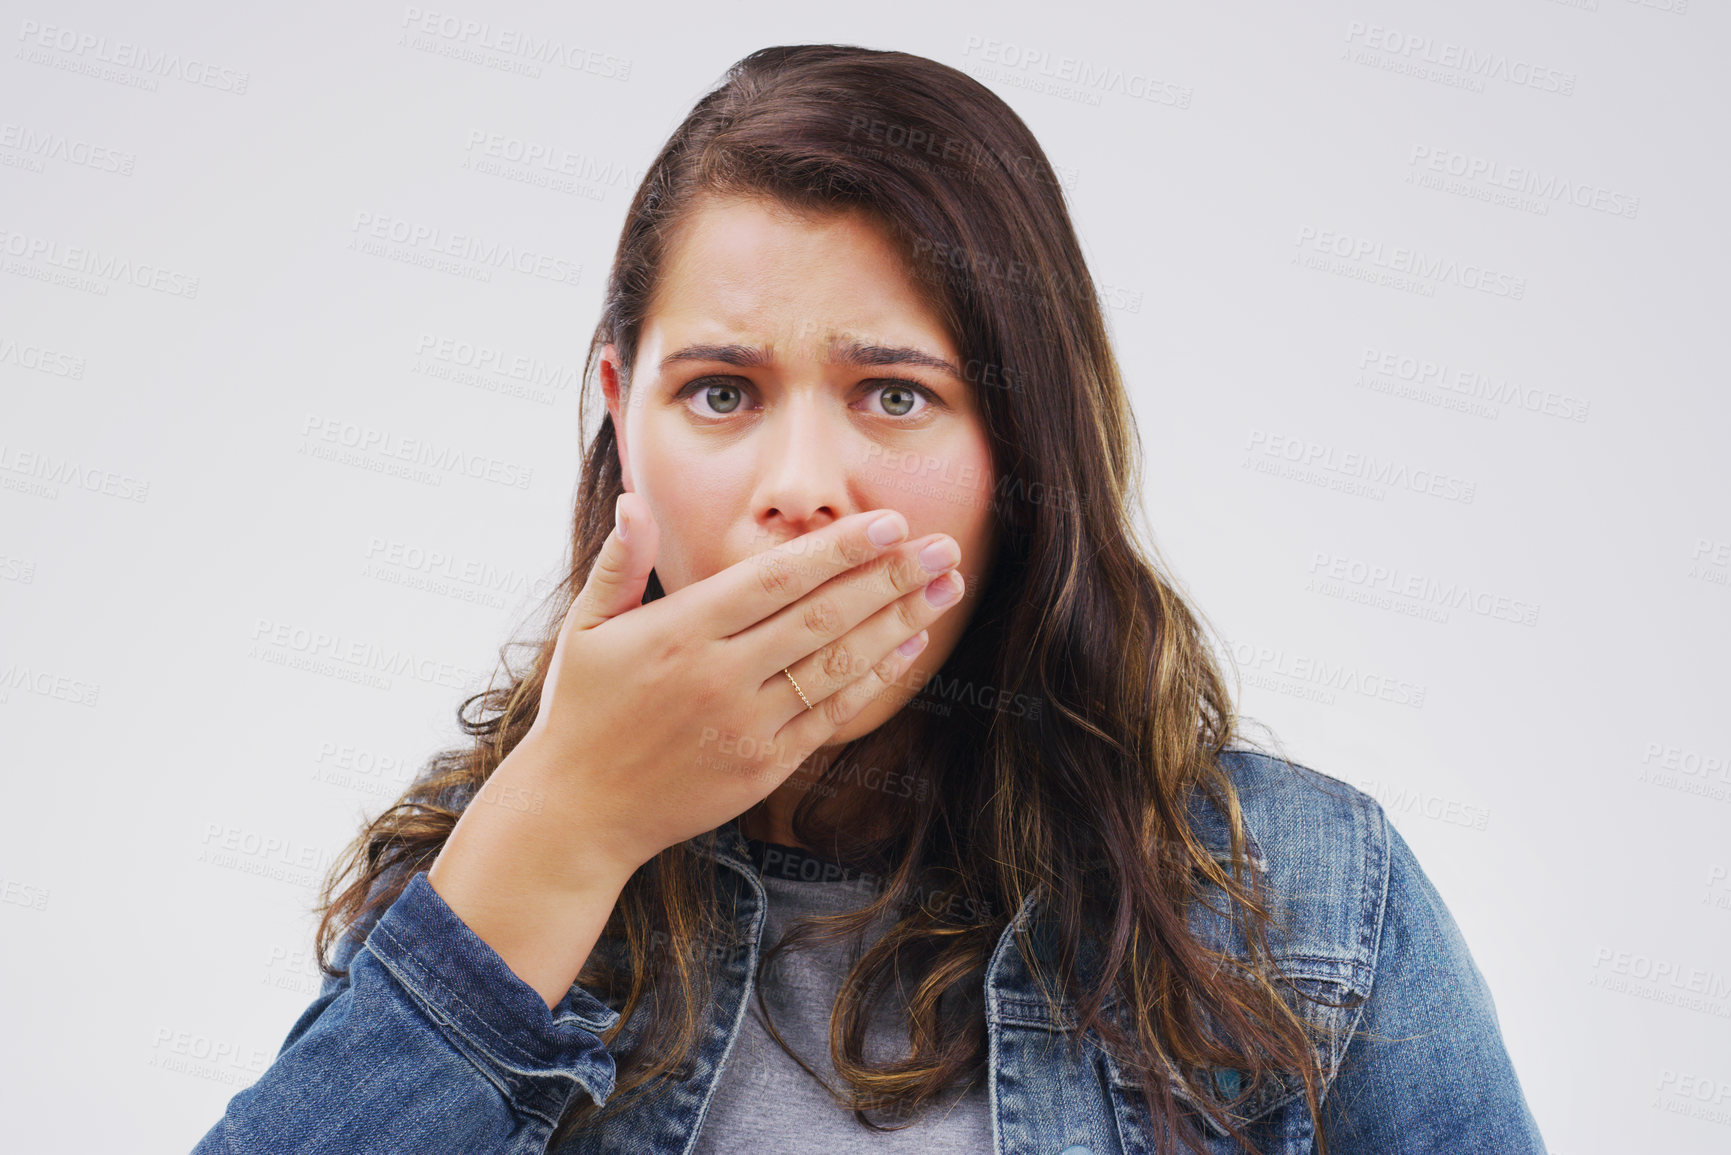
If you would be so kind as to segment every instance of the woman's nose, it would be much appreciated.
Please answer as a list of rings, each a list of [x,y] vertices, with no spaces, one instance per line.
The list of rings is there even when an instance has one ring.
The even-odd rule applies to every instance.
[[[757,447],[758,509],[760,517],[773,510],[792,523],[806,522],[827,509],[830,520],[852,512],[848,505],[849,475],[857,455],[847,418],[837,400],[821,394],[792,391],[760,428]]]

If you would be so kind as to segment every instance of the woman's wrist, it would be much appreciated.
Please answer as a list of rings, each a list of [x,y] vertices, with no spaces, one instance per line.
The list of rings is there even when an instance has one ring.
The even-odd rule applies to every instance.
[[[602,934],[623,889],[638,865],[606,852],[605,840],[586,830],[574,805],[559,788],[535,746],[508,755],[466,808],[428,873],[428,882],[458,917],[552,1007],[565,995]]]
[[[465,809],[464,821],[472,810],[478,816],[471,825],[481,827],[511,864],[513,874],[551,893],[577,897],[605,893],[616,896],[645,860],[619,846],[618,831],[607,828],[603,810],[575,792],[573,771],[565,756],[527,737],[502,761]]]

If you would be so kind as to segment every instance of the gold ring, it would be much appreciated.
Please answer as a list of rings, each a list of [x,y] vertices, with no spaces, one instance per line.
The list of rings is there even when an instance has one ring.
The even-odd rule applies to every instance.
[[[782,671],[792,685],[807,709],[811,709],[811,704],[802,690],[787,668]]]

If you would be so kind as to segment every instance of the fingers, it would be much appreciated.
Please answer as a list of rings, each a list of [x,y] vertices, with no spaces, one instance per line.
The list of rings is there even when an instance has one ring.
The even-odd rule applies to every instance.
[[[649,574],[653,568],[658,548],[658,527],[645,501],[632,492],[619,494],[615,510],[615,526],[604,542],[583,587],[575,600],[567,619],[576,630],[588,628],[641,605]]]
[[[904,573],[895,581],[916,587],[849,632],[787,668],[806,698],[803,703],[779,670],[764,681],[765,692],[778,695],[789,719],[805,711],[809,701],[811,712],[829,717],[837,727],[886,686],[900,672],[892,668],[907,655],[897,654],[896,647],[923,633],[938,617],[960,602],[965,583],[957,570],[949,570],[928,582],[929,572],[917,565],[898,567],[902,571],[917,571],[920,577],[911,579]]]
[[[809,674],[822,697],[863,674],[867,665],[927,623],[907,617],[907,627],[887,642],[895,628],[849,638],[854,629],[897,599],[920,590],[959,563],[960,551],[954,539],[944,534],[934,534],[891,548],[880,558],[837,577],[799,601],[727,641],[737,651],[747,671],[766,679],[790,665],[804,687]],[[886,643],[863,663],[857,660],[859,644]],[[851,655],[840,641],[844,640],[856,648]]]
[[[906,648],[894,648],[882,657],[865,676],[857,678],[810,709],[800,706],[794,716],[774,738],[779,749],[816,749],[872,703],[887,693],[892,693],[929,642],[929,631],[923,629],[906,641]],[[788,696],[794,697],[791,687],[787,687]],[[785,683],[786,679],[778,674],[778,679]]]
[[[728,638],[750,628],[802,598],[832,578],[878,556],[904,538],[908,531],[906,519],[898,512],[882,509],[851,515],[820,529],[749,557],[679,592],[701,603],[704,619],[712,623],[718,638]],[[888,519],[888,533],[875,542],[870,535],[874,525]]]

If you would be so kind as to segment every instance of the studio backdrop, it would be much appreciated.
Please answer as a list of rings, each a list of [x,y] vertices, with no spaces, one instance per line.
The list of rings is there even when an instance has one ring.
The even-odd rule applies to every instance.
[[[1701,0],[1522,0],[933,5],[455,3],[8,3],[0,24],[0,905],[0,1144],[19,1154],[187,1151],[266,1066],[319,986],[310,910],[338,851],[458,732],[455,714],[560,575],[577,477],[583,359],[626,205],[665,135],[732,62],[764,45],[831,41],[910,51],[961,68],[1004,97],[1043,143],[1077,224],[1130,389],[1143,448],[1142,504],[1162,560],[1215,629],[1249,732],[1378,799],[1451,908],[1485,976],[1532,1111],[1556,1155],[1731,1150],[1731,515],[1726,368],[1731,12]],[[931,146],[895,126],[861,124],[862,144],[911,153]]]

